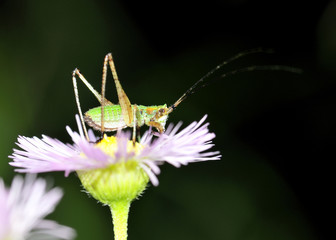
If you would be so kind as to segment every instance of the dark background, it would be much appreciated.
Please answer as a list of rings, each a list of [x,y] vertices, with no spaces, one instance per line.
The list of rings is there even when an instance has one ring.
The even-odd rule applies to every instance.
[[[59,1],[13,1],[0,1],[0,155],[0,174],[9,185],[14,174],[6,156],[11,155],[17,135],[34,136],[46,135],[70,142],[65,130],[66,124],[76,129],[74,116],[77,112],[72,89],[71,72],[77,66],[98,91],[101,85],[102,62],[106,53],[112,52],[123,88],[133,103],[146,105],[172,103],[197,80],[217,64],[237,53],[256,47],[273,48],[276,54],[257,54],[248,56],[231,63],[218,74],[250,65],[278,64],[302,68],[302,75],[279,71],[258,71],[239,74],[216,81],[189,98],[170,115],[169,122],[183,121],[186,125],[207,113],[211,131],[216,132],[215,147],[223,154],[222,161],[192,164],[179,170],[165,164],[159,177],[160,186],[156,188],[150,186],[142,197],[132,205],[129,223],[129,239],[327,239],[331,229],[331,179],[335,140],[336,68],[336,1],[253,1],[243,0],[191,2],[181,1]],[[112,239],[112,227],[108,209],[101,206],[83,193],[76,175],[65,178],[62,173],[41,174],[65,190],[65,196],[55,212],[49,217],[77,229],[79,239]],[[83,111],[99,104],[88,90],[80,85],[80,97]],[[118,101],[112,81],[107,84],[109,100]]]

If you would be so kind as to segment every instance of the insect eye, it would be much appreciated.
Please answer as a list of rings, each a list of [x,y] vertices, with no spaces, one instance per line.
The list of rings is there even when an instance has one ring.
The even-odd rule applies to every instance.
[[[159,111],[161,114],[165,112],[165,109],[161,108],[160,110],[159,108]]]

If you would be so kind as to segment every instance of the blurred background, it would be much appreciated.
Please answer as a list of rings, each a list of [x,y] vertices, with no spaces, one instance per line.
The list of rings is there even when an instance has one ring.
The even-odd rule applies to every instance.
[[[250,55],[229,64],[218,74],[250,65],[278,64],[301,68],[303,74],[295,74],[282,71],[258,71],[243,73],[213,82],[183,102],[169,117],[169,122],[183,121],[185,126],[207,114],[211,131],[216,133],[215,148],[223,154],[222,161],[198,163],[177,169],[166,164],[162,168],[159,187],[149,186],[144,195],[132,204],[129,222],[129,239],[184,239],[259,239],[326,239],[331,231],[331,192],[334,187],[331,183],[331,162],[335,160],[336,48],[336,1],[270,1],[262,0],[192,1],[116,1],[64,0],[54,1],[32,0],[7,0],[0,3],[0,175],[9,186],[14,174],[13,168],[7,165],[18,135],[41,137],[42,133],[69,143],[70,139],[65,130],[66,124],[76,129],[74,116],[77,112],[71,78],[71,71],[77,66],[94,87],[100,92],[103,57],[109,52],[113,53],[120,81],[131,102],[144,105],[172,104],[198,79],[222,61],[240,52],[256,47],[273,48],[276,54],[258,54]],[[62,172],[40,174],[64,189],[65,195],[55,212],[49,218],[77,229],[78,239],[112,239],[113,233],[109,211],[83,192],[75,173],[66,178]],[[81,103],[84,111],[99,104],[94,97],[81,83],[79,89]],[[109,73],[107,98],[113,102],[117,102],[116,92]]]

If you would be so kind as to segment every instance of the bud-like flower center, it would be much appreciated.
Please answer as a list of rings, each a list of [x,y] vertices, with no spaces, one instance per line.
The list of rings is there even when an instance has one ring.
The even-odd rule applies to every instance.
[[[117,163],[113,163],[106,168],[90,170],[85,170],[77,171],[79,177],[85,189],[96,199],[105,204],[110,205],[114,202],[121,202],[125,201],[130,202],[140,195],[144,190],[149,180],[149,177],[141,167],[136,159],[136,157],[143,147],[138,143],[133,144],[133,141],[127,141],[127,153],[134,153],[134,159],[122,159],[121,157]],[[95,145],[111,156],[114,156],[118,148],[118,142],[116,137],[105,137],[101,141]]]

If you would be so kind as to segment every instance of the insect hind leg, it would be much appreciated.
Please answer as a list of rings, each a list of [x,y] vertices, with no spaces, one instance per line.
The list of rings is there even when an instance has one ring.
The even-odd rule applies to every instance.
[[[85,78],[80,72],[78,68],[76,68],[73,72],[72,77],[73,75],[73,80],[74,78],[76,82],[76,76],[75,78],[76,74],[80,79],[86,86],[94,95],[101,104],[101,100],[102,98],[101,96],[92,86]]]
[[[76,74],[79,78],[86,86],[90,91],[97,99],[100,103],[102,103],[102,99],[104,100],[104,104],[112,104],[111,102],[101,96],[92,86],[85,78],[80,72],[78,68],[77,68],[72,72],[72,76],[74,91],[75,97],[78,110],[80,117],[81,122],[85,135],[86,138],[89,139],[83,116],[83,115],[80,104],[77,83]]]
[[[128,98],[121,85],[118,77],[117,74],[112,55],[113,54],[109,53],[105,56],[104,65],[105,77],[106,79],[106,75],[107,61],[109,65],[112,73],[112,74],[115,84],[119,101],[119,104],[121,108],[122,114],[122,116],[127,126],[131,125],[132,121],[132,115],[133,115],[132,111],[132,107],[129,99]]]
[[[92,87],[80,73],[78,69],[77,68],[73,71],[72,76],[73,84],[75,97],[76,101],[76,103],[80,117],[81,122],[84,133],[87,140],[89,141],[89,138],[86,127],[85,125],[83,116],[80,104],[79,97],[78,89],[77,84],[76,76],[77,74],[80,78],[81,79],[83,78],[85,80],[84,83],[86,82]]]

